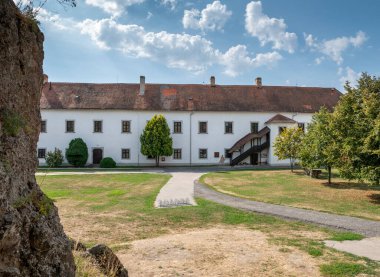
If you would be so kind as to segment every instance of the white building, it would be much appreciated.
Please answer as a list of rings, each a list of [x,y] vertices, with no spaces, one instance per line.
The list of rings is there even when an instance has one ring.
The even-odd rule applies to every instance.
[[[120,165],[154,165],[156,161],[141,154],[139,138],[148,120],[155,114],[163,114],[168,122],[173,138],[173,155],[169,157],[161,157],[160,164],[169,165],[246,164],[267,164],[274,165],[289,164],[286,160],[279,161],[273,153],[273,143],[282,128],[298,125],[304,127],[311,119],[313,114],[323,106],[333,109],[342,93],[333,88],[262,86],[260,78],[256,78],[256,84],[241,86],[216,85],[214,76],[210,80],[210,84],[205,85],[163,84],[145,84],[145,77],[140,77],[140,84],[95,84],[73,83],[48,83],[46,75],[41,100],[41,132],[38,144],[39,163],[44,165],[46,152],[59,148],[64,152],[73,138],[82,138],[87,144],[89,151],[88,164],[98,164],[102,157],[111,157]]]

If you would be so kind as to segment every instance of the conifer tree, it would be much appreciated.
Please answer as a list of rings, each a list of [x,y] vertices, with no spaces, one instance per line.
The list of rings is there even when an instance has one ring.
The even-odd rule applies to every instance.
[[[146,156],[149,156],[155,158],[156,166],[159,166],[159,160],[161,156],[168,156],[172,155],[172,139],[170,135],[170,130],[167,123],[166,118],[162,115],[156,115],[150,120],[149,120],[140,138],[141,146],[141,153]]]

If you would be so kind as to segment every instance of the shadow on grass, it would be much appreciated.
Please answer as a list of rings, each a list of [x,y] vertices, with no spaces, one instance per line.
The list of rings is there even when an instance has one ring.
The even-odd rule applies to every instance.
[[[364,183],[343,182],[333,182],[330,184],[329,184],[326,182],[322,184],[324,185],[324,186],[336,189],[347,189],[366,190],[380,190],[380,187],[376,186],[372,186],[368,184]]]
[[[380,205],[380,193],[375,193],[367,196],[372,200],[370,202],[374,204]]]

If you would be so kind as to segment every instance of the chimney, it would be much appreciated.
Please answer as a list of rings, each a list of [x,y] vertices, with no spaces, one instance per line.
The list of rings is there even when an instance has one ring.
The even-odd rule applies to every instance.
[[[139,95],[143,96],[145,93],[145,76],[140,76],[140,88]]]
[[[43,74],[43,84],[49,83],[48,82],[48,75],[47,74]]]
[[[216,86],[215,81],[215,76],[211,76],[210,79],[210,85],[211,87],[215,87]]]
[[[188,102],[187,105],[188,103],[187,109],[190,111],[192,111],[194,108],[193,98],[191,97],[188,98]]]
[[[256,85],[257,87],[261,87],[262,85],[262,78],[261,77],[257,77],[255,80]]]

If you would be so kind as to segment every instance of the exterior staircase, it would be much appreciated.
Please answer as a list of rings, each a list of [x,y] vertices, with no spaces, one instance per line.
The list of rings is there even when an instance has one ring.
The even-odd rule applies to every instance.
[[[269,142],[265,142],[262,144],[253,146],[230,161],[230,164],[231,166],[239,164],[242,161],[254,153],[258,153],[265,149],[269,147]]]
[[[267,127],[265,127],[256,133],[250,133],[245,136],[239,140],[230,148],[229,153],[231,156],[230,165],[233,166],[238,164],[254,153],[259,153],[265,149],[269,148],[270,144],[269,141],[270,129]],[[233,158],[232,157],[233,153],[240,150],[247,143],[251,143],[251,147],[246,150],[238,155],[237,157]],[[258,145],[254,145],[253,143],[254,139],[258,139],[259,142],[260,140],[265,137],[265,142],[264,142]]]

